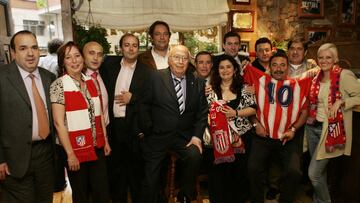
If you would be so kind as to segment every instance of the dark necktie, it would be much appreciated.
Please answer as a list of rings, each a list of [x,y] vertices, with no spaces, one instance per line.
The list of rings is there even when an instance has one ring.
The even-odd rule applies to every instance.
[[[92,78],[96,86],[96,87],[100,101],[101,105],[101,109],[103,109],[102,93],[101,92],[100,84],[97,78],[98,74],[98,72],[93,72],[91,75]]]
[[[183,113],[185,109],[185,105],[183,91],[182,92],[181,82],[182,78],[180,79],[174,78],[175,84],[175,91],[176,93],[179,106],[180,115],[181,114]]]
[[[35,82],[35,77],[33,74],[29,74],[30,79],[31,77],[32,83],[32,91],[35,105],[37,114],[38,122],[38,130],[39,135],[42,139],[46,139],[46,138],[49,134],[50,133],[49,122],[47,115],[47,112],[43,101],[40,95]]]

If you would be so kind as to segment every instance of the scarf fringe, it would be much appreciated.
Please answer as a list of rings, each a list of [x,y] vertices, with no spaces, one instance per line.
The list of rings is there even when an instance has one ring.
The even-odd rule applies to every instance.
[[[335,151],[337,149],[341,150],[345,149],[345,144],[335,144],[337,145],[330,146],[326,146],[325,149],[327,153],[331,153]]]
[[[220,157],[214,160],[214,164],[229,163],[236,161],[235,160],[235,156],[233,155],[228,156]]]

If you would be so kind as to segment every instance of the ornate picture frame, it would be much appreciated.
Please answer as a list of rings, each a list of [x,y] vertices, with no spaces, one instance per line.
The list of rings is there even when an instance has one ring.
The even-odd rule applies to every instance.
[[[255,12],[253,11],[247,10],[244,10],[240,11],[230,11],[229,14],[229,21],[231,26],[231,30],[233,31],[246,32],[253,32],[254,30],[254,26]]]

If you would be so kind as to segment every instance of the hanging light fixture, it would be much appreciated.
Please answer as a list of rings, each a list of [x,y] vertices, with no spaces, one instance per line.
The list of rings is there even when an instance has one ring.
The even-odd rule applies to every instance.
[[[87,25],[89,27],[94,26],[94,19],[92,14],[91,5],[91,0],[88,0],[88,5],[89,3],[88,9],[89,7],[87,16],[85,20],[85,25]]]

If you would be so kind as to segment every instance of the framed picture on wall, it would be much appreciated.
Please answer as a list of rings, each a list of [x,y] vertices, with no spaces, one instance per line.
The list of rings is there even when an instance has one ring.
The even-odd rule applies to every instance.
[[[340,25],[350,26],[354,26],[355,25],[356,15],[356,0],[341,0],[340,3],[340,16],[339,20]]]
[[[254,15],[254,11],[230,11],[229,13],[229,17],[231,28],[232,31],[249,32],[253,32],[254,30],[254,20],[255,16]]]
[[[323,18],[324,16],[324,0],[299,0],[298,3],[298,11],[299,17],[314,18]]]
[[[306,30],[306,34],[305,38],[309,41],[313,43],[321,43],[330,41],[332,33],[332,28],[330,27],[308,27]]]
[[[250,0],[233,0],[233,4],[250,4]]]
[[[243,41],[243,39],[240,43],[240,50],[238,51],[247,52],[248,54],[249,50],[249,41]]]

